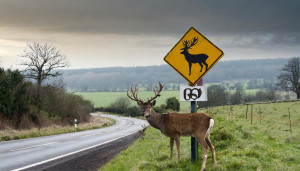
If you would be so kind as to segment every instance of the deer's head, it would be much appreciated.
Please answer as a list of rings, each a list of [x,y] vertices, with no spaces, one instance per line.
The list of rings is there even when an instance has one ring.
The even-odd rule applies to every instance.
[[[141,99],[137,97],[138,91],[139,90],[135,87],[136,88],[131,87],[131,94],[129,94],[129,90],[127,91],[127,95],[131,100],[136,101],[139,106],[140,106],[142,110],[142,114],[146,117],[149,117],[150,115],[153,111],[152,107],[154,106],[156,102],[155,99],[160,96],[160,92],[162,91],[163,87],[163,86],[159,81],[159,88],[156,86],[153,88],[155,96],[153,97],[152,97],[145,102],[141,100]]]
[[[191,49],[191,47],[198,43],[198,39],[199,41],[198,37],[195,37],[191,40],[184,40],[182,41],[183,45],[183,48],[179,49],[184,51],[181,52],[181,54],[187,54],[188,53],[188,49]]]

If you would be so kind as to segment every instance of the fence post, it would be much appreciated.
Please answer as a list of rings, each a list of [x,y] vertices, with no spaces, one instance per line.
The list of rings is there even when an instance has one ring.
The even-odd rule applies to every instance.
[[[261,109],[259,105],[259,109],[260,121],[260,125],[261,123],[261,112],[262,114]]]
[[[253,113],[253,105],[251,105],[251,124],[252,126]]]
[[[248,104],[245,105],[247,105],[246,114],[246,120],[247,118],[248,108]]]
[[[291,135],[292,133],[292,126],[291,119],[290,108],[288,108],[289,116],[290,129]]]

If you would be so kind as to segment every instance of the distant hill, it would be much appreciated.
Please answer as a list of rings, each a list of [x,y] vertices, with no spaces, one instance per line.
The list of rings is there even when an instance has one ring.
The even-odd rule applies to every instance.
[[[175,89],[179,87],[179,84],[187,84],[187,82],[175,71],[168,65],[162,65],[158,66],[132,67],[115,67],[103,68],[81,69],[63,70],[63,79],[66,87],[74,91],[82,91],[86,92],[91,91],[126,91],[132,84],[136,84],[151,91],[153,83],[155,85],[159,81],[171,88]],[[275,82],[276,78],[279,74],[282,67],[290,59],[282,58],[277,59],[270,59],[248,60],[219,61],[204,77],[204,83],[214,83],[231,82],[239,80],[255,80],[262,79],[271,82]]]

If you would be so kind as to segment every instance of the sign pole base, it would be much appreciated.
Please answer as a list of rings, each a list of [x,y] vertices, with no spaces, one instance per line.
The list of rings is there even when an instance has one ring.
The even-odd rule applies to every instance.
[[[198,143],[195,137],[191,137],[191,161],[193,162],[197,160],[198,154]],[[191,104],[191,113],[196,113],[196,101],[192,101]]]
[[[193,162],[197,160],[198,156],[198,143],[195,137],[191,137],[191,161]],[[192,101],[191,104],[191,113],[196,113],[196,101]]]
[[[198,143],[195,137],[191,137],[191,161],[194,162],[197,160],[198,156]],[[191,113],[197,113],[197,104],[196,106],[197,102],[195,101],[191,101]],[[200,79],[197,84],[199,86],[203,86],[203,81],[204,80]]]

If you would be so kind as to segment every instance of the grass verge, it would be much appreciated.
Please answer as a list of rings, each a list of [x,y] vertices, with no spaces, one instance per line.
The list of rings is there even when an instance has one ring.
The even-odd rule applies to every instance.
[[[245,106],[234,106],[233,113],[227,114],[227,107],[223,107],[215,108],[211,114],[215,120],[215,125],[212,131],[211,138],[213,144],[216,150],[217,166],[213,166],[212,156],[210,152],[207,163],[206,170],[292,170],[300,170],[300,145],[299,128],[295,125],[292,133],[285,131],[285,127],[279,124],[277,125],[266,120],[267,118],[277,119],[285,117],[287,108],[294,112],[294,120],[299,121],[299,102],[295,103],[269,104],[260,105],[260,109],[264,108],[263,112],[264,120],[263,124],[259,124],[257,120],[251,125],[249,119],[244,119]],[[158,130],[151,127],[145,131],[145,136],[139,139],[129,147],[100,169],[101,171],[112,170],[200,170],[202,162],[201,156],[196,162],[191,163],[190,158],[190,137],[181,137],[181,163],[177,163],[177,150],[174,149],[175,154],[171,161],[169,157],[170,155],[169,138],[165,136]],[[199,145],[199,157],[203,154]]]
[[[115,120],[109,118],[97,117],[92,116],[92,118],[91,122],[78,124],[78,126],[76,130],[74,126],[67,126],[53,125],[49,127],[38,128],[34,128],[27,130],[16,130],[8,128],[4,129],[5,130],[0,130],[0,141],[5,141],[22,139],[33,138],[37,137],[54,135],[82,131],[93,129],[96,129],[110,126],[114,124]]]

